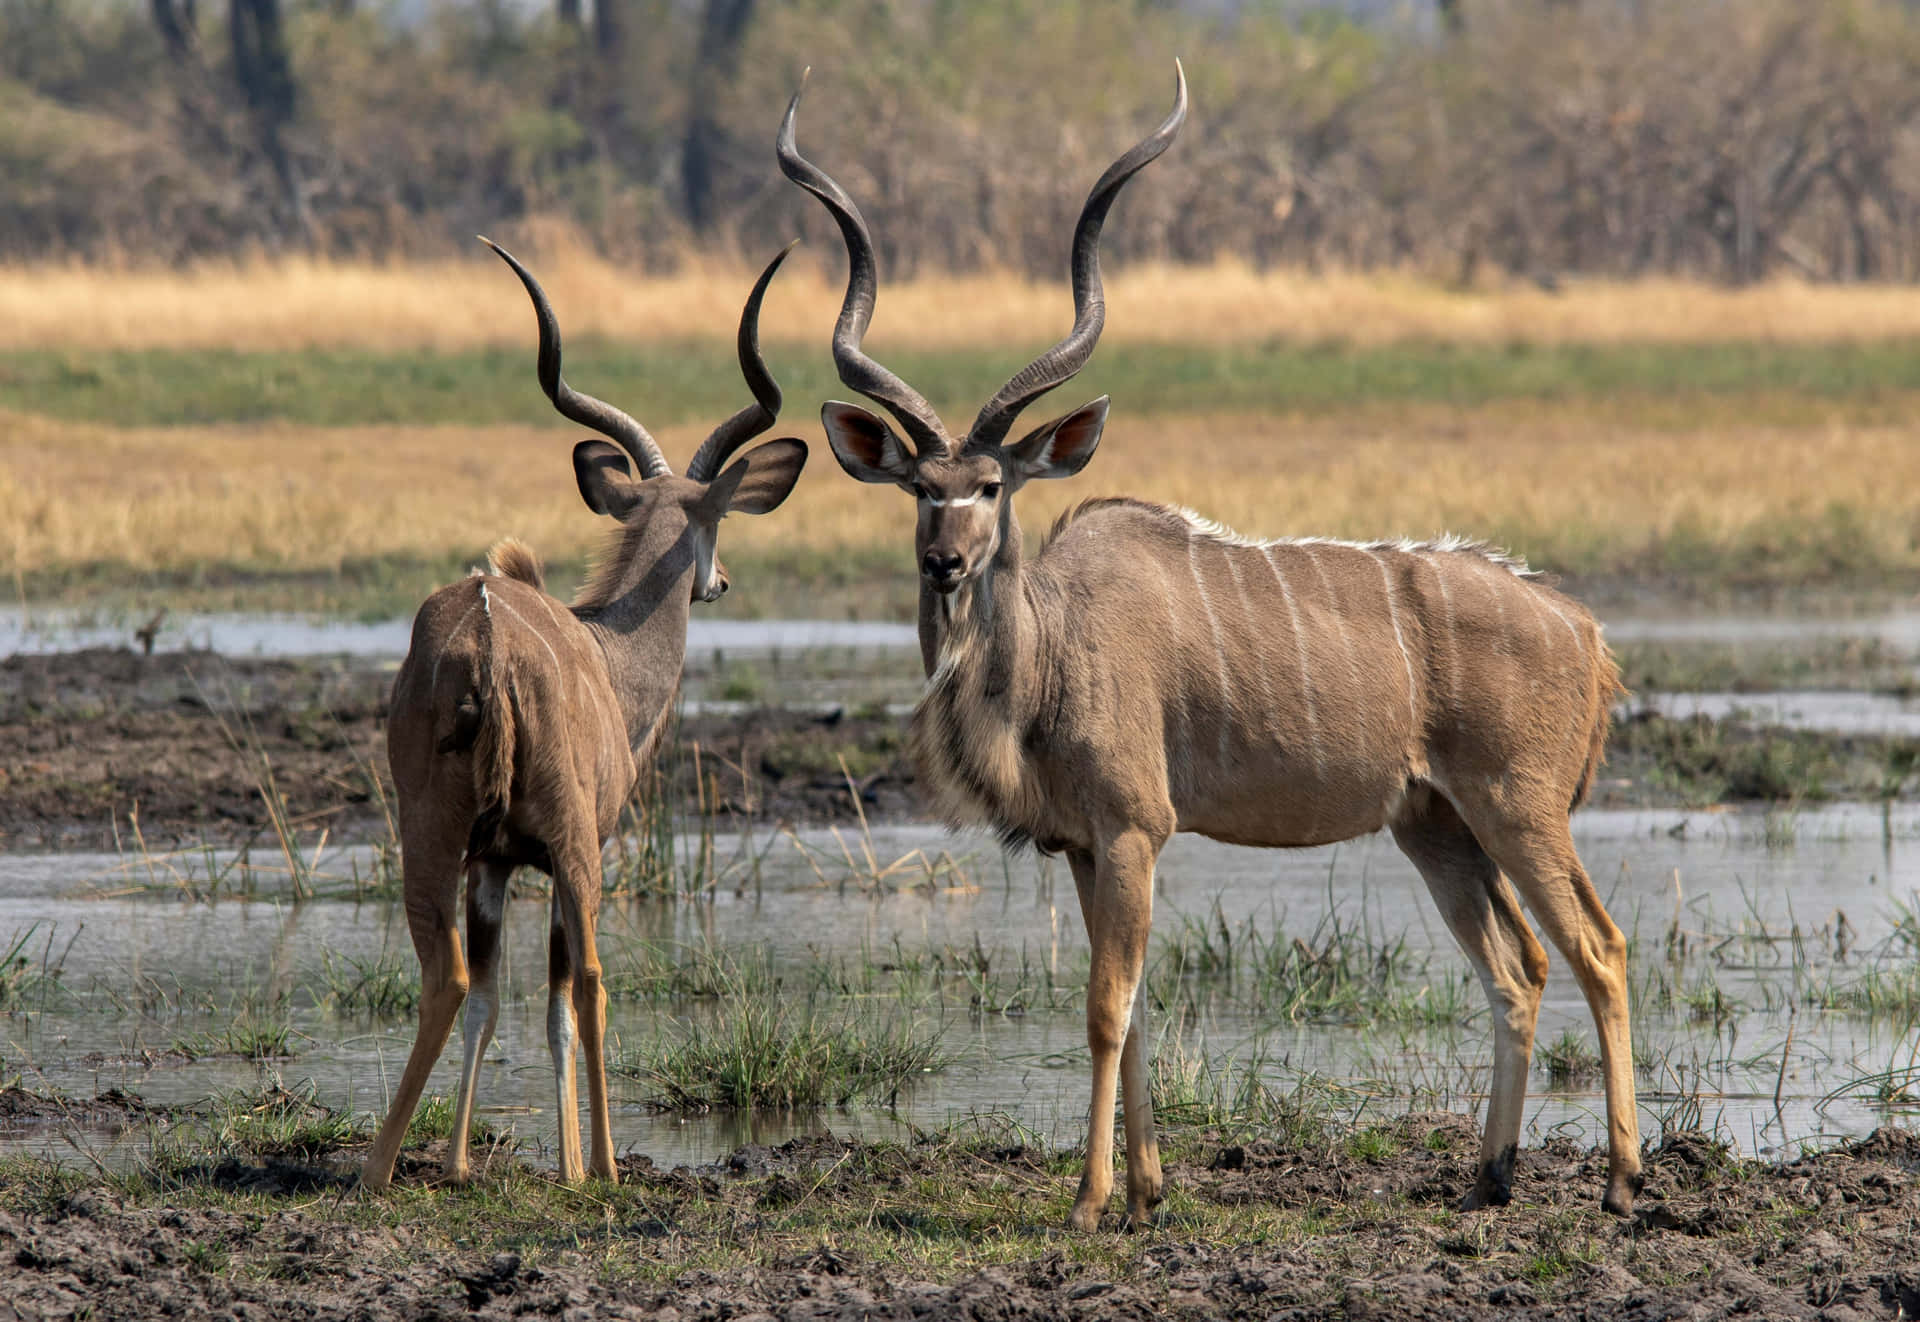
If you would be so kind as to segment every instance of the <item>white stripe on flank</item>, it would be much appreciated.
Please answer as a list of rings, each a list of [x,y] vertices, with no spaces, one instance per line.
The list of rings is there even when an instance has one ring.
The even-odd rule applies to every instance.
[[[1369,551],[1368,555],[1373,559],[1380,569],[1385,590],[1389,617],[1397,643],[1402,655],[1409,687],[1408,691],[1410,730],[1417,735],[1420,728],[1417,700],[1417,686],[1410,653],[1406,645],[1399,621],[1396,595],[1390,571],[1386,562],[1376,551]]]
[[[1271,679],[1257,645],[1252,657],[1243,659],[1249,661],[1258,677],[1264,702],[1260,714],[1259,726],[1266,733],[1276,705]],[[1243,620],[1258,638],[1257,614],[1248,595],[1238,567],[1235,552],[1230,548],[1225,557],[1241,608]]]
[[[1584,661],[1585,655],[1584,641],[1575,623],[1548,597],[1541,595],[1536,600],[1561,620],[1568,628],[1574,642],[1575,651]]]
[[[1517,664],[1519,660],[1517,653],[1506,643],[1508,633],[1504,600],[1506,584],[1490,581],[1487,585],[1493,597],[1496,610],[1496,637],[1502,650]],[[1498,728],[1504,731],[1506,726],[1508,685],[1497,683],[1489,686],[1494,695]]]
[[[1448,656],[1447,664],[1449,691],[1445,696],[1450,710],[1455,709],[1460,693],[1460,663],[1456,621],[1444,562],[1439,562],[1428,556],[1428,561],[1438,580],[1443,607],[1445,630],[1445,644]]]
[[[1222,771],[1229,759],[1229,742],[1233,712],[1231,684],[1221,628],[1193,554],[1197,539],[1188,538],[1188,557],[1190,572],[1208,618],[1216,654],[1216,660],[1221,690],[1221,706],[1219,740],[1219,757]]]
[[[472,615],[479,603],[470,603],[467,609],[446,636],[449,639],[458,635]],[[437,691],[437,678],[441,663],[444,658],[446,649],[444,643],[436,652],[430,678],[430,689]]]
[[[1176,802],[1185,801],[1193,786],[1189,748],[1191,707],[1184,693],[1178,687],[1162,698],[1163,739],[1170,746],[1165,753],[1169,790]],[[1150,566],[1162,575],[1158,598],[1165,608],[1167,629],[1164,637],[1171,639],[1180,637],[1180,620],[1176,605],[1176,589],[1161,562],[1155,559]]]
[[[1261,551],[1274,575],[1285,602],[1291,623],[1301,674],[1301,689],[1305,704],[1312,758],[1317,777],[1324,783],[1326,775],[1308,655],[1299,611],[1288,583],[1273,556],[1271,547],[1265,547]]]
[[[555,668],[557,676],[563,679],[565,673],[558,660],[557,655],[548,640],[503,599],[500,603],[505,610],[517,620],[542,643],[543,647],[547,650]]]
[[[1327,596],[1330,617],[1333,621],[1344,652],[1353,686],[1352,692],[1356,700],[1365,692],[1362,673],[1337,593],[1316,549],[1323,543],[1291,543],[1304,549]]]

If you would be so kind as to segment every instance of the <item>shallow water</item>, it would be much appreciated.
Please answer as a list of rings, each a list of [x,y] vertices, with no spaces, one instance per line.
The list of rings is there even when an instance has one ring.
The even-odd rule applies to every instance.
[[[1582,855],[1617,921],[1636,941],[1642,1128],[1653,1133],[1683,1089],[1744,1149],[1764,1151],[1873,1128],[1884,1112],[1854,1097],[1827,1098],[1851,1079],[1910,1066],[1920,1053],[1913,1024],[1791,1007],[1796,989],[1910,966],[1915,947],[1897,934],[1920,893],[1920,811],[1839,807],[1781,820],[1739,813],[1583,812],[1574,819]],[[397,904],[271,899],[197,901],[166,885],[188,858],[129,868],[116,856],[0,857],[0,932],[32,966],[60,969],[58,989],[32,988],[4,1021],[5,1072],[80,1093],[118,1086],[157,1102],[193,1103],[224,1087],[256,1086],[269,1069],[289,1083],[312,1079],[321,1102],[378,1114],[410,1046],[413,1023],[338,1016],[312,1004],[329,962],[412,953]],[[1001,968],[1052,969],[1063,984],[1084,979],[1086,945],[1065,867],[1029,858],[1004,860],[990,840],[903,826],[873,832],[871,849],[882,864],[915,850],[960,852],[967,885],[906,865],[877,887],[855,885],[831,833],[815,832],[774,840],[754,870],[742,862],[708,901],[609,901],[600,924],[603,960],[616,973],[638,942],[706,943],[733,951],[765,950],[786,979],[780,994],[797,1007],[824,962],[856,969],[931,950],[984,948]],[[820,998],[821,1015],[908,1016],[938,1030],[957,1061],[904,1096],[894,1111],[870,1108],[789,1117],[652,1114],[633,1080],[614,1080],[616,1140],[666,1165],[713,1159],[742,1142],[822,1129],[884,1136],[985,1112],[1008,1116],[1063,1144],[1078,1141],[1089,1087],[1081,1012],[1034,1003],[1023,1015],[977,1013],[964,985],[950,981],[944,995],[920,1000]],[[1383,835],[1328,849],[1258,852],[1180,836],[1166,850],[1158,878],[1156,940],[1164,946],[1188,917],[1323,943],[1327,918],[1435,958],[1413,986],[1438,993],[1467,975],[1415,873]],[[1416,1103],[1479,1111],[1490,1055],[1486,1011],[1471,984],[1468,1022],[1445,1029],[1292,1022],[1258,1003],[1211,1004],[1152,1024],[1160,1050],[1260,1063],[1278,1087],[1314,1070],[1348,1084],[1355,1104],[1387,1109]],[[510,905],[499,1031],[483,1072],[481,1101],[492,1120],[539,1144],[552,1142],[552,1077],[544,1030],[544,899]],[[225,1029],[245,1001],[291,1003],[301,1054],[265,1067],[240,1060],[152,1056],[181,1036]],[[1602,1139],[1602,1100],[1594,1087],[1550,1092],[1536,1071],[1527,1132]],[[609,1020],[612,1051],[677,1034],[711,1003],[614,1003]],[[1646,989],[1659,977],[1696,992],[1709,981],[1737,1011],[1719,1026],[1655,1008]],[[1568,1028],[1593,1041],[1584,1003],[1557,956],[1538,1031],[1544,1045]],[[449,1046],[429,1089],[450,1092],[459,1051]],[[16,1141],[63,1149],[65,1137],[41,1132]],[[346,871],[352,851],[332,851],[321,870]],[[1676,939],[1689,953],[1683,964],[1664,958]]]
[[[1736,719],[1752,723],[1832,733],[1920,737],[1920,699],[1882,694],[1846,691],[1787,691],[1761,694],[1703,692],[1637,695],[1623,710],[1642,709],[1677,718],[1699,715],[1718,720]]]
[[[233,656],[283,657],[337,655],[396,660],[408,651],[411,619],[364,622],[318,619],[295,615],[207,614],[165,617],[155,639],[156,652],[211,651]],[[728,652],[796,652],[822,648],[897,649],[917,647],[914,626],[882,622],[799,620],[735,620],[704,618],[696,611],[689,625],[688,654],[692,658],[720,650]],[[0,607],[0,656],[21,653],[40,655],[93,647],[131,646],[140,620],[58,609],[29,611]]]
[[[327,620],[295,615],[202,614],[165,617],[156,636],[156,651],[211,650],[234,655],[286,656],[337,655],[396,658],[407,652],[409,619],[366,622]],[[1906,652],[1920,652],[1920,608],[1860,614],[1705,614],[1641,615],[1607,611],[1603,621],[1610,642],[1788,643],[1835,637],[1873,639]],[[918,641],[911,623],[804,620],[717,620],[696,609],[691,618],[688,647],[690,658],[718,648],[730,651],[799,651],[812,648],[913,649]],[[28,610],[0,606],[0,656],[19,652],[39,654],[99,646],[131,645],[141,618],[57,608]]]

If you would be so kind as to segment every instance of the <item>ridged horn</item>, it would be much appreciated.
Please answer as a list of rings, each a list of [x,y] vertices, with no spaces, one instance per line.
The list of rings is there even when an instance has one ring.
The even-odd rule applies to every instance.
[[[640,423],[622,410],[571,388],[561,376],[562,345],[557,319],[544,291],[529,270],[504,248],[481,235],[481,240],[512,268],[533,300],[539,331],[537,370],[540,384],[560,414],[615,441],[633,457],[642,479],[672,474],[671,469],[657,443]]]

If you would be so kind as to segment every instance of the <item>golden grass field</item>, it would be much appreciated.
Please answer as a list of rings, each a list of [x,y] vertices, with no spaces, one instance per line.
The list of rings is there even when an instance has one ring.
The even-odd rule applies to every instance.
[[[1140,416],[1117,410],[1090,470],[1073,481],[1032,486],[1018,506],[1031,539],[1072,501],[1121,492],[1185,504],[1251,535],[1424,536],[1445,530],[1486,537],[1573,576],[1719,587],[1766,587],[1899,589],[1920,566],[1920,413],[1920,391],[1884,380],[1861,396],[1772,390],[1622,397],[1595,388],[1479,402],[1346,400],[1298,412]],[[415,566],[379,600],[326,597],[332,608],[396,610],[501,534],[521,535],[557,564],[576,567],[604,534],[575,494],[567,450],[576,433],[556,425],[108,425],[43,417],[28,406],[0,416],[0,575],[21,597],[89,601],[100,592],[137,605],[208,573],[263,580],[248,605],[275,605],[275,575],[323,576],[383,556]],[[1379,347],[1397,342],[1585,344],[1892,341],[1920,335],[1920,295],[1903,288],[1772,284],[1742,292],[1671,282],[1577,285],[1557,297],[1526,285],[1459,292],[1392,276],[1261,274],[1226,265],[1200,270],[1136,267],[1112,278],[1108,340],[1234,345],[1278,337]],[[0,351],[354,347],[397,352],[530,343],[525,297],[493,260],[470,262],[396,268],[301,262],[169,272],[54,268],[0,270]],[[861,565],[820,610],[897,613],[910,573],[911,508],[897,491],[854,486],[830,460],[809,399],[790,397],[782,427],[812,441],[815,457],[793,500],[774,516],[729,521],[721,551],[771,581],[789,561],[788,598],[742,574],[736,610],[792,613],[792,592],[830,577],[837,556]],[[565,249],[540,264],[573,335],[716,340],[731,323],[748,275],[728,265],[645,279]],[[997,276],[916,280],[882,291],[886,343],[993,351],[1065,328],[1071,308],[1064,287]],[[804,260],[768,301],[766,335],[820,346],[838,308],[839,289]],[[685,459],[703,428],[655,428],[671,457]]]
[[[1460,290],[1404,276],[1259,272],[1231,262],[1205,268],[1139,266],[1109,273],[1107,339],[1114,342],[1257,343],[1274,339],[1371,345],[1410,340],[1538,344],[1725,341],[1842,342],[1920,336],[1920,295],[1899,286],[1815,285],[1784,279],[1741,290],[1675,280],[1576,283],[1556,294],[1519,281]],[[525,298],[511,277],[476,243],[473,261],[388,266],[299,260],[121,272],[83,266],[0,267],[0,351],[25,348],[450,349],[526,342],[530,327]],[[674,274],[642,274],[561,244],[547,254],[525,254],[562,313],[567,333],[638,341],[711,337],[733,321],[755,269],[687,259]],[[927,277],[883,286],[872,344],[929,349],[1042,341],[1072,322],[1063,261],[1062,279],[1037,282],[1006,274]],[[803,248],[768,296],[762,327],[768,339],[814,342],[832,325],[843,290]]]
[[[1654,548],[1682,542],[1724,558],[1752,546],[1777,561],[1800,553],[1817,579],[1831,552],[1889,565],[1912,564],[1920,517],[1920,425],[1829,426],[1821,430],[1714,425],[1695,432],[1515,404],[1468,410],[1439,406],[1363,409],[1335,417],[1201,416],[1160,423],[1114,418],[1092,466],[1075,480],[1031,485],[1017,507],[1032,539],[1068,504],[1096,495],[1127,492],[1188,505],[1251,535],[1422,536],[1446,530],[1491,537],[1574,573],[1627,572]],[[498,535],[515,533],[558,562],[591,552],[609,525],[586,511],[575,492],[567,454],[572,432],[533,427],[243,427],[115,429],[16,416],[0,419],[0,548],[24,576],[87,562],[121,563],[138,570],[182,570],[208,563],[325,570],[355,556],[473,554]],[[896,554],[904,576],[910,563],[911,503],[893,488],[855,486],[815,438],[810,466],[793,498],[775,515],[729,519],[721,537],[722,556],[778,559],[793,552]],[[741,609],[790,614],[771,584],[740,577]],[[659,438],[676,465],[692,451],[701,429],[671,428]],[[1826,520],[1835,506],[1849,511],[1838,532]],[[1738,565],[1720,564],[1715,576],[1738,578]]]

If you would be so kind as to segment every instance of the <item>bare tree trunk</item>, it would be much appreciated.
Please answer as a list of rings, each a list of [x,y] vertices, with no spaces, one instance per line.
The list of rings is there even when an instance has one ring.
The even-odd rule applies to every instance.
[[[582,22],[582,11],[581,0],[558,0],[557,15],[561,23],[575,29],[580,29]]]
[[[705,230],[712,224],[715,210],[713,192],[717,155],[726,147],[726,136],[715,114],[715,101],[737,67],[738,55],[752,19],[755,0],[705,0],[697,52],[691,72],[688,123],[681,155],[681,173],[687,218],[695,230]]]
[[[596,45],[604,58],[617,59],[624,51],[626,47],[628,10],[627,0],[595,0],[594,8]]]
[[[261,148],[272,167],[293,224],[303,244],[313,245],[313,229],[298,166],[287,149],[282,132],[294,115],[296,87],[282,27],[279,0],[230,0],[230,31],[235,76],[252,115]]]
[[[151,0],[150,6],[156,27],[170,56],[177,65],[201,59],[195,0]]]

